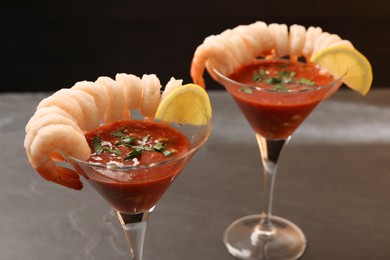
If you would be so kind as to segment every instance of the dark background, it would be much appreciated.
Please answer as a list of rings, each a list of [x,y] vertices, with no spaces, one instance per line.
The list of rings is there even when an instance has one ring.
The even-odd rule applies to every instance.
[[[2,71],[1,92],[42,91],[52,91],[71,86],[77,81],[86,80],[93,80],[102,75],[113,77],[120,71],[141,76],[145,73],[156,73],[164,86],[171,76],[184,79],[185,83],[191,82],[189,70],[193,52],[206,36],[219,33],[226,29],[260,20],[270,23],[300,24],[307,27],[313,25],[322,27],[324,31],[338,34],[343,38],[350,40],[358,50],[365,54],[372,64],[374,73],[373,87],[389,86],[387,72],[390,68],[390,1],[385,0],[358,1],[354,0],[300,1],[222,0],[214,1],[118,1],[106,1],[100,0],[91,2],[73,1],[57,1],[3,2],[1,10]],[[207,88],[222,88],[206,77]]]

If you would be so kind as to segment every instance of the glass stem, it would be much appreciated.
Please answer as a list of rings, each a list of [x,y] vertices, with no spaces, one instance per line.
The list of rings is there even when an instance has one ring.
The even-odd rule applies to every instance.
[[[121,224],[125,233],[130,249],[131,256],[132,256],[131,260],[142,260],[143,251],[143,247],[146,229],[148,221],[149,215],[151,211],[141,213],[133,214],[128,214],[120,212],[117,212],[118,217]]]
[[[260,150],[262,160],[263,168],[263,205],[261,214],[262,216],[258,228],[262,235],[268,236],[272,235],[274,231],[271,223],[272,207],[273,196],[274,186],[278,160],[283,149],[290,139],[291,138],[273,140],[267,139],[257,134],[256,136]]]

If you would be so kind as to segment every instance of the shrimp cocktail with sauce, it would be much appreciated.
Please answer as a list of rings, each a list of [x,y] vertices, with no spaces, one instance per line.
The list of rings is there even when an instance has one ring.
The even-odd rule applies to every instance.
[[[269,24],[259,21],[248,25],[241,25],[218,34],[209,36],[197,47],[192,60],[190,73],[195,83],[204,86],[203,72],[206,68],[212,78],[225,87],[237,104],[253,129],[259,147],[264,170],[263,208],[260,214],[245,216],[233,222],[224,232],[224,242],[229,252],[234,256],[241,259],[298,259],[303,253],[306,246],[306,239],[303,232],[293,223],[285,219],[272,215],[272,201],[275,178],[279,157],[283,148],[289,140],[291,136],[318,104],[338,90],[342,83],[364,95],[369,91],[372,80],[371,66],[367,59],[353,47],[352,43],[335,34],[325,32],[319,27],[312,26],[308,28],[300,25]]]
[[[182,81],[172,77],[163,90],[159,80],[155,74],[145,75],[141,78],[134,75],[121,73],[116,75],[115,80],[108,77],[99,77],[95,82],[87,81],[79,82],[69,89],[62,89],[38,103],[36,111],[27,124],[24,144],[29,161],[34,169],[45,179],[66,187],[78,190],[84,188],[79,176],[84,177],[95,189],[116,211],[129,243],[131,259],[142,260],[143,241],[149,214],[176,177],[185,167],[194,154],[208,139],[211,129],[211,109],[208,95],[202,87],[192,84],[182,85]]]

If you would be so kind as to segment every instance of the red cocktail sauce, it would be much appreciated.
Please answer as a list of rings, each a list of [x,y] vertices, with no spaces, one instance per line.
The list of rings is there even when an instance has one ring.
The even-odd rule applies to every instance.
[[[134,166],[142,166],[127,170],[120,169],[116,170],[96,167],[88,167],[89,170],[83,169],[80,170],[96,190],[118,211],[128,213],[136,213],[148,210],[154,206],[180,171],[184,168],[187,161],[186,159],[172,160],[170,159],[181,156],[189,151],[190,147],[188,139],[180,132],[167,124],[157,123],[148,121],[126,120],[103,125],[96,129],[85,134],[87,140],[90,145],[92,153],[89,162],[105,165],[113,165],[120,166],[125,165]],[[172,161],[155,166],[143,168],[142,165],[148,165],[152,163],[160,163],[168,160]],[[137,149],[143,150],[136,153],[131,152]]]
[[[229,92],[233,97],[255,131],[262,136],[271,139],[280,139],[287,138],[304,120],[317,105],[322,100],[338,89],[341,83],[328,75],[321,75],[318,70],[314,65],[286,60],[259,60],[250,65],[238,68],[233,74],[227,77],[233,80],[256,88],[249,88],[229,82],[224,84]],[[311,88],[317,90],[303,91]],[[279,83],[272,81],[283,81]]]

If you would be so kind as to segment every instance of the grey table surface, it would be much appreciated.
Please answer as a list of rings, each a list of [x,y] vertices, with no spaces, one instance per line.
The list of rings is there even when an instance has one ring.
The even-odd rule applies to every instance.
[[[297,131],[284,151],[277,176],[274,203],[274,214],[291,220],[303,230],[308,240],[308,246],[301,259],[390,259],[390,107],[390,89],[377,89],[362,97],[349,90],[341,90],[320,105]],[[29,94],[0,94],[0,260],[36,259],[111,260],[129,259],[130,255],[123,233],[114,213],[110,208],[87,183],[82,191],[75,191],[44,181],[28,164],[22,144],[24,136],[24,127],[39,101],[49,93]],[[251,129],[230,97],[223,91],[210,92],[213,109],[213,132],[207,144],[200,150],[161,200],[151,216],[146,236],[144,259],[180,260],[185,259],[233,259],[226,250],[222,242],[222,236],[225,229],[233,220],[246,215],[260,213],[262,190],[261,167],[257,145]]]

